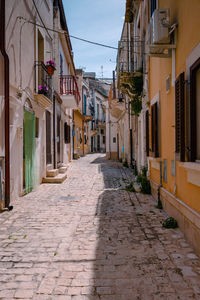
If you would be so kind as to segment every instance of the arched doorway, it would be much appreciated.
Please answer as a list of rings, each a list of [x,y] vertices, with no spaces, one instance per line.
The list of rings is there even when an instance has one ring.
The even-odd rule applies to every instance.
[[[24,193],[26,194],[33,190],[36,180],[35,159],[35,116],[31,103],[29,99],[26,99],[24,106],[24,110],[23,131],[23,185]]]

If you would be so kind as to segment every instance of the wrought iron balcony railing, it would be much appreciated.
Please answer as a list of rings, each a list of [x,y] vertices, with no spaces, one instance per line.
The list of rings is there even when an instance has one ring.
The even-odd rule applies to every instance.
[[[52,101],[52,79],[51,75],[48,74],[47,69],[43,61],[36,61],[35,64],[35,92],[39,94],[43,94],[47,97]]]
[[[77,83],[75,76],[69,75],[60,75],[60,95],[73,95],[75,98],[78,105],[80,101],[81,100],[79,91]]]

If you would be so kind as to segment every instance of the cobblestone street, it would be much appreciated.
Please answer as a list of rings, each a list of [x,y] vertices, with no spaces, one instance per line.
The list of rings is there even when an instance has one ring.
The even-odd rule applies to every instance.
[[[71,163],[68,170],[68,177],[62,185],[43,184],[35,191],[17,200],[12,211],[0,214],[0,299],[69,300],[120,300],[133,300],[137,299],[150,300],[167,299],[171,300],[176,299],[186,300],[193,299],[200,299],[200,261],[184,238],[179,229],[164,229],[161,224],[166,217],[165,213],[155,208],[156,204],[151,196],[127,192],[124,188],[132,179],[132,169],[125,168],[119,163],[106,161],[103,154],[90,154]]]

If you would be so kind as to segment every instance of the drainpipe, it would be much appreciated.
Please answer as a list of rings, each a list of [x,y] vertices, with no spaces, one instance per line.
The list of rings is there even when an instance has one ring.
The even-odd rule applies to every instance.
[[[5,0],[0,0],[0,50],[2,54],[4,61],[4,85],[5,107],[5,207],[9,209],[10,211],[13,207],[10,204],[10,142],[9,121],[9,58],[6,52],[5,45]]]
[[[73,111],[73,118],[72,116],[73,124],[72,128],[73,132],[72,130],[73,136],[73,140],[72,138],[73,143],[72,156],[74,160],[74,145],[75,139],[74,132],[75,128],[74,121],[74,109]]]
[[[56,126],[55,127],[56,121],[56,113],[55,104],[56,100],[55,99],[55,95],[53,95],[53,162],[54,168],[55,170],[57,166],[56,163],[56,134],[55,130]]]

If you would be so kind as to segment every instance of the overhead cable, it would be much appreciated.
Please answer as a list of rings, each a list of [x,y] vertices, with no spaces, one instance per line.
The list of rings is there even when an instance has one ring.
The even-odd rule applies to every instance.
[[[23,17],[20,16],[17,18],[25,20],[28,23],[35,25],[39,27],[44,28],[47,30],[61,34],[64,34],[70,38],[72,38],[88,43],[98,46],[104,47],[115,50],[120,51],[128,51],[132,53],[139,54],[141,54],[140,52],[136,52],[126,49],[115,47],[108,45],[107,45],[100,43],[95,42],[85,39],[71,35],[68,34],[67,31],[63,30],[58,30],[54,29],[44,26],[32,21],[28,20]],[[142,54],[147,54],[148,53],[144,53]]]

